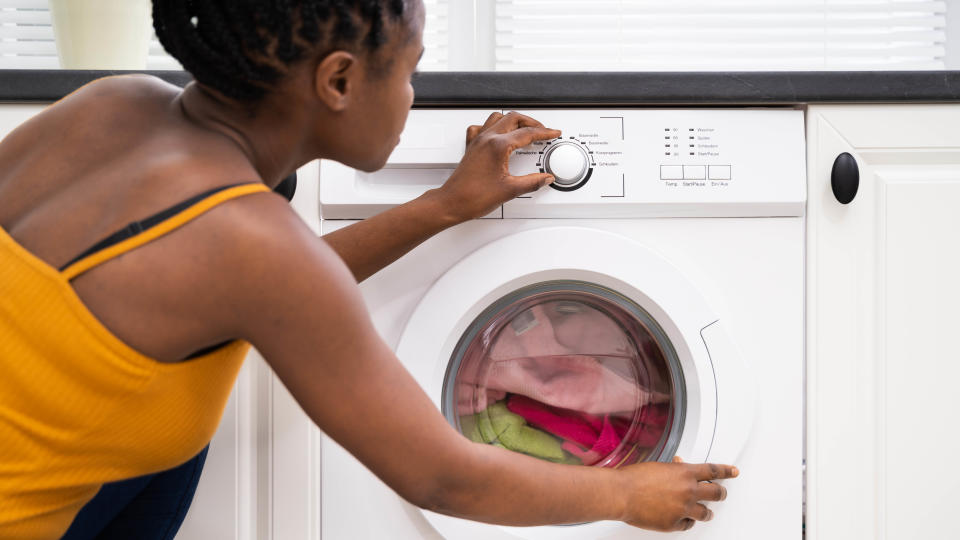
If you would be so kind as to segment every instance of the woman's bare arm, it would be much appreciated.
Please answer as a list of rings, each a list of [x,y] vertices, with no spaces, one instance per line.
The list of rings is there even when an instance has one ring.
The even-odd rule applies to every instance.
[[[347,265],[357,282],[361,282],[396,260],[429,238],[451,226],[458,224],[461,220],[451,216],[435,189],[418,198],[369,218],[322,236],[327,243]]]

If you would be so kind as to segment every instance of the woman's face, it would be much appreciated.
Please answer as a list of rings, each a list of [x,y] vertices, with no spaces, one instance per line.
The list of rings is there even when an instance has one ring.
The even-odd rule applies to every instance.
[[[422,38],[425,16],[423,4],[420,0],[406,4],[411,10],[401,21],[387,26],[389,40],[374,53],[366,55],[363,62],[375,64],[362,66],[350,105],[338,122],[342,128],[338,136],[341,140],[336,144],[339,156],[329,156],[347,165],[364,171],[371,172],[382,168],[398,142],[414,99],[414,91],[410,80],[424,51]]]

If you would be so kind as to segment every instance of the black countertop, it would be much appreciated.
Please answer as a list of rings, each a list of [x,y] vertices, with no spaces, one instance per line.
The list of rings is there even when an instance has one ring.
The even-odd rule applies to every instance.
[[[654,105],[677,104],[702,105],[756,105],[817,103],[940,102],[960,102],[960,71],[864,71],[852,72],[831,71],[827,72],[606,72],[558,73],[476,72],[432,72],[419,74],[414,81],[416,96],[415,107],[462,105],[509,107],[514,106],[589,105]],[[103,76],[126,72],[59,70],[0,70],[0,102],[49,102],[57,100],[85,83]],[[188,73],[175,71],[148,72],[180,86],[192,79]]]

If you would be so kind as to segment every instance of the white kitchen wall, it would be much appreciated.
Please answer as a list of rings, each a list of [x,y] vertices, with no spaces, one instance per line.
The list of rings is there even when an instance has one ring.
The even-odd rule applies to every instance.
[[[425,0],[428,16],[425,37],[426,52],[420,70],[492,70],[515,71],[550,70],[724,71],[733,70],[931,70],[960,67],[960,20],[947,14],[960,12],[960,0],[670,0],[477,0]],[[58,68],[46,0],[0,0],[0,68]],[[148,69],[181,69],[153,40]]]

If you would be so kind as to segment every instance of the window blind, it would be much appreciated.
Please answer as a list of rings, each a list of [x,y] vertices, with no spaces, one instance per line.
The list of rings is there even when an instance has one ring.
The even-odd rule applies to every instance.
[[[447,69],[449,62],[449,0],[424,0],[426,11],[426,19],[423,38],[425,49],[424,55],[421,60],[418,69],[422,71],[434,71]]]
[[[524,70],[761,70],[944,69],[947,2],[923,0],[645,0],[484,0],[496,2],[492,26],[480,20],[474,36],[494,34],[495,52],[493,65],[476,65],[472,69]],[[32,68],[53,69],[59,67],[46,0],[0,0],[0,68]],[[424,38],[426,52],[419,68],[426,71],[448,69],[451,45],[476,47],[449,33],[451,0],[425,0],[427,16]],[[156,39],[151,39],[147,69],[181,69],[178,63],[166,54]]]
[[[0,0],[0,69],[58,69],[59,65],[47,0]],[[421,70],[446,70],[449,52],[447,13],[449,0],[425,0],[427,15],[424,36],[426,51],[420,65]],[[165,52],[156,37],[152,36],[150,42],[147,70],[182,69],[179,63]]]
[[[496,0],[496,70],[583,70],[694,71],[739,70],[913,70],[944,69],[946,36],[946,1],[911,0],[668,0]]]

